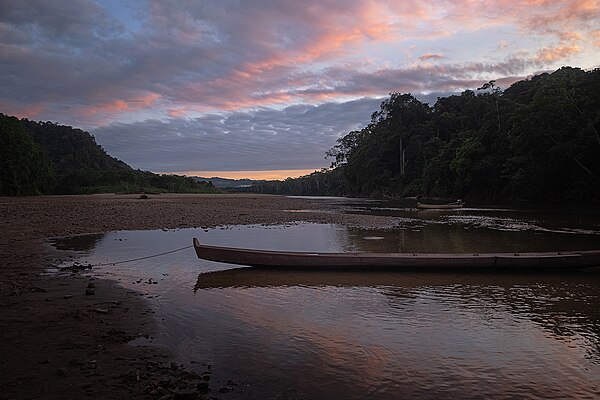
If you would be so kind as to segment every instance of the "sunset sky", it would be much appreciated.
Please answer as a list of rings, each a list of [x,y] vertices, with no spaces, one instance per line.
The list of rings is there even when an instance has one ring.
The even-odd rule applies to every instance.
[[[474,88],[494,78],[503,89],[518,79],[567,65],[588,69],[600,67],[600,0],[461,0],[457,1],[387,0],[301,0],[214,0],[0,0],[0,113],[76,126],[91,132],[108,153],[137,168],[159,172],[189,172],[213,176],[286,177],[329,166],[323,155],[343,133],[365,126],[383,98],[390,92],[409,92],[432,105],[437,97]]]

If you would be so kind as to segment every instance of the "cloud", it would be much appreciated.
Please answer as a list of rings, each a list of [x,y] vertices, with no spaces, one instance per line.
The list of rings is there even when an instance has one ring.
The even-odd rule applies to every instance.
[[[59,46],[83,46],[87,45],[96,38],[108,38],[117,36],[124,31],[124,27],[110,17],[102,7],[93,1],[85,0],[30,0],[26,1],[0,2],[0,22],[8,25],[8,29],[24,39],[20,42],[35,45],[42,42],[58,42]]]
[[[340,135],[365,125],[383,97],[392,92],[411,92],[432,105],[438,97],[478,86],[494,78],[504,87],[534,71],[554,69],[564,63],[585,60],[588,68],[600,64],[599,0],[481,0],[435,1],[405,0],[296,0],[264,1],[129,0],[120,2],[100,0],[31,0],[0,2],[0,112],[69,124],[91,130],[108,152],[139,168],[159,171],[308,169],[329,166],[323,156]]]
[[[580,52],[581,48],[578,46],[559,46],[557,47],[540,49],[537,54],[537,60],[541,62],[553,62],[559,60],[565,59],[572,55]]]
[[[535,14],[531,17],[526,19],[525,25],[540,31],[553,33],[565,30],[570,30],[575,26],[580,29],[587,30],[596,25],[600,14],[600,3],[596,0],[569,0],[558,2],[547,0],[540,1],[530,0],[527,5],[537,6]]]
[[[33,103],[29,105],[21,106],[17,106],[1,101],[0,102],[0,108],[1,112],[7,115],[15,116],[19,118],[34,118],[39,115],[43,112],[45,108],[43,104],[37,103]]]
[[[600,29],[590,32],[590,36],[592,40],[594,46],[599,47],[600,47]]]
[[[314,104],[335,100],[342,101],[348,96],[379,96],[396,89],[443,91],[478,81],[501,78],[502,68],[488,67],[506,65],[506,59],[522,60],[520,74],[561,61],[566,62],[585,51],[582,41],[596,37],[600,8],[598,0],[532,0],[434,1],[430,3],[414,0],[400,1],[384,0],[238,1],[200,2],[189,0],[131,0],[120,4],[131,9],[132,16],[122,18],[109,2],[87,0],[33,0],[0,2],[0,98],[8,110],[40,109],[39,116],[90,128],[114,122],[197,115],[201,113],[303,103]],[[503,48],[514,48],[511,35],[479,45],[491,55],[466,62],[451,58],[453,54],[463,49],[461,43],[451,43],[455,36],[472,34],[476,39],[481,30],[494,28],[527,36],[536,35],[536,46],[526,49],[527,55],[507,54]],[[396,55],[417,42],[421,61],[434,61],[445,69],[420,68]],[[443,54],[438,52],[436,41],[442,38],[446,40]],[[597,56],[590,55],[592,65],[598,64]],[[455,66],[465,65],[469,76]],[[430,75],[442,72],[442,79]],[[497,43],[512,44],[498,48]]]
[[[174,118],[166,120],[150,120],[128,124],[116,123],[92,131],[97,141],[112,155],[140,169],[165,172],[193,170],[268,170],[291,169],[316,169],[329,166],[330,162],[324,159],[325,152],[334,145],[339,136],[363,127],[369,122],[371,113],[377,110],[382,99],[365,98],[343,103],[326,103],[315,106],[307,105],[293,105],[280,110],[266,109],[244,112],[240,111],[222,114],[209,114],[196,118]]]
[[[153,93],[148,93],[136,98],[124,100],[122,99],[113,100],[106,103],[95,105],[82,107],[78,109],[78,114],[87,117],[102,115],[113,115],[133,110],[137,110],[153,106],[160,97],[160,95]]]
[[[424,54],[418,58],[422,61],[437,60],[439,60],[446,58],[441,54],[429,53],[428,53],[426,54]]]

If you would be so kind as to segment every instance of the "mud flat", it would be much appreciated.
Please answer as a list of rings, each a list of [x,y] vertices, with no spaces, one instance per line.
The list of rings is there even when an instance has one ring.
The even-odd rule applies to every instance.
[[[0,254],[0,327],[0,399],[71,399],[94,398],[111,399],[134,398],[200,398],[219,397],[219,388],[210,386],[210,366],[197,359],[193,368],[172,363],[168,348],[129,346],[127,342],[140,336],[152,336],[156,329],[152,316],[155,311],[141,293],[125,289],[113,281],[91,278],[78,273],[44,274],[47,268],[74,258],[73,254],[52,248],[47,241],[52,237],[120,230],[140,230],[166,228],[213,227],[217,225],[275,223],[298,221],[339,223],[351,226],[394,226],[393,218],[334,213],[330,204],[322,201],[274,196],[246,195],[151,195],[146,199],[140,199],[138,195],[121,195],[106,194],[85,196],[47,196],[20,198],[0,198]]]

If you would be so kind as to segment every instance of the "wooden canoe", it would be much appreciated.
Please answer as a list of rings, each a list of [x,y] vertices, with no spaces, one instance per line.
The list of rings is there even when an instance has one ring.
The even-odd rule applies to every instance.
[[[197,256],[202,259],[231,264],[259,267],[280,268],[313,268],[326,269],[347,268],[370,269],[492,269],[570,269],[600,266],[600,250],[581,251],[518,253],[457,254],[449,253],[375,253],[359,252],[337,253],[295,252],[234,248],[200,244],[199,240],[194,237],[193,242]]]
[[[461,202],[448,203],[444,204],[430,204],[417,202],[417,208],[420,209],[453,209],[462,208],[465,204]]]

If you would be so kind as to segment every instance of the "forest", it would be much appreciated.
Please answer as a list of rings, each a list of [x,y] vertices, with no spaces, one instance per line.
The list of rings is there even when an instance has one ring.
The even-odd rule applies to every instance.
[[[188,177],[173,175],[161,175],[146,171],[135,170],[125,163],[108,155],[102,147],[97,144],[93,136],[82,130],[49,122],[36,122],[0,114],[0,195],[13,196],[48,194],[83,194],[105,192],[155,192],[204,193],[220,192],[209,182],[200,182]]]
[[[552,73],[545,73],[517,82],[503,91],[493,80],[474,90],[468,90],[456,95],[440,98],[431,106],[406,93],[391,93],[371,116],[370,123],[362,129],[346,133],[325,155],[331,162],[331,167],[296,179],[260,182],[244,190],[261,193],[304,195],[334,195],[382,198],[456,198],[485,202],[583,203],[600,201],[600,69],[586,71],[576,68],[564,67]],[[177,175],[160,175],[135,169],[108,155],[88,132],[50,122],[36,122],[0,114],[0,195],[65,194],[106,192],[217,192],[212,184]]]
[[[335,195],[386,198],[422,197],[431,198],[457,198],[485,202],[581,203],[600,201],[600,69],[586,71],[576,68],[564,67],[552,73],[545,73],[517,82],[503,91],[493,80],[475,90],[467,90],[458,95],[439,98],[433,107],[421,102],[410,94],[392,93],[372,115],[370,123],[360,130],[350,132],[338,139],[336,145],[325,154],[332,162],[331,167],[299,178],[259,183],[250,188],[253,192],[304,195]]]

